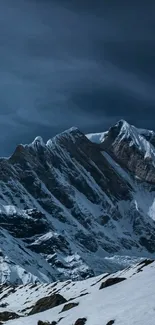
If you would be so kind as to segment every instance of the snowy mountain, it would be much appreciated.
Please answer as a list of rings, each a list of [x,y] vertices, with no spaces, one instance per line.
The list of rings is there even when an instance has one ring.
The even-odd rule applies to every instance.
[[[113,274],[109,274],[105,273],[99,276],[77,282],[73,281],[57,282],[50,284],[34,284],[22,285],[18,287],[4,286],[0,286],[0,301],[4,303],[0,307],[0,320],[9,319],[13,319],[7,322],[8,325],[33,325],[42,324],[78,325],[98,325],[102,324],[109,325],[122,325],[133,324],[141,325],[145,324],[154,325],[155,313],[154,303],[155,299],[154,285],[155,279],[155,262],[150,260],[145,260],[136,265]]]
[[[74,127],[56,136],[45,143],[42,138],[38,137],[29,145],[18,145],[11,158],[0,158],[0,279],[1,283],[25,284],[31,282],[48,282],[69,279],[82,279],[105,272],[114,272],[134,263],[142,257],[155,258],[155,135],[153,131],[140,130],[124,121],[119,121],[116,125],[101,134],[85,136],[81,131]]]

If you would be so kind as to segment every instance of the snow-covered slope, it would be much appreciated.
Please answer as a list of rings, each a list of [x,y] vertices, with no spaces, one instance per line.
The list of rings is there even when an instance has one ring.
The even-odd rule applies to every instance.
[[[32,316],[24,317],[7,322],[10,325],[37,325],[39,320],[59,323],[63,325],[74,324],[80,318],[86,318],[86,325],[114,324],[119,325],[142,325],[146,324],[150,325],[154,325],[155,313],[154,307],[155,295],[154,287],[155,277],[155,262],[150,261],[146,261],[111,275],[105,274],[83,281],[75,282],[69,281],[46,286],[45,285],[35,286],[30,285],[17,287],[11,290],[11,287],[6,287],[4,291],[0,295],[0,299],[5,295],[2,303],[8,307],[1,307],[0,312],[5,310],[23,315],[28,314],[39,299],[48,296],[59,294],[66,299],[66,303],[40,313],[37,313]],[[63,308],[69,303],[73,303],[72,308],[62,312]],[[107,323],[113,320],[113,323]]]
[[[86,136],[90,141],[94,143],[99,144],[103,142],[108,132],[102,132],[100,133],[96,133],[86,134]]]
[[[0,159],[0,223],[1,263],[0,278],[2,282],[49,282],[55,279],[82,279],[105,272],[116,271],[128,265],[132,260],[136,261],[142,257],[155,257],[155,168],[154,163],[155,151],[153,143],[153,134],[143,130],[139,131],[124,121],[120,121],[102,136],[97,135],[98,140],[102,138],[101,144],[92,142],[84,134],[74,127],[62,133],[45,143],[42,138],[38,136],[30,145],[19,145],[9,159]]]

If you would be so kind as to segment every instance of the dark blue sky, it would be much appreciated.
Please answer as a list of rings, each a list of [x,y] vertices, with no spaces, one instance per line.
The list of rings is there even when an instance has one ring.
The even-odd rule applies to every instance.
[[[124,118],[129,122],[141,127],[155,129],[155,31],[155,6],[154,1],[146,1],[142,2],[134,1],[113,0],[109,1],[100,0],[0,0],[0,7],[0,139],[1,156],[10,154],[18,143],[27,143],[32,141],[35,136],[40,135],[46,140],[61,131],[72,126],[78,126],[83,132],[93,132],[105,130],[118,120]]]

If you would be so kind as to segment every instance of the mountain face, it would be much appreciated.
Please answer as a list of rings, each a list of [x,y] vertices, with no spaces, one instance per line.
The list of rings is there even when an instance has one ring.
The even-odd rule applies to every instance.
[[[45,144],[39,136],[30,145],[19,145],[9,159],[0,158],[0,283],[10,283],[46,282],[71,278],[79,279],[105,272],[115,271],[142,257],[155,257],[155,133],[151,131],[138,129],[124,121],[120,121],[104,133],[85,135],[76,128],[72,128],[54,137]]]

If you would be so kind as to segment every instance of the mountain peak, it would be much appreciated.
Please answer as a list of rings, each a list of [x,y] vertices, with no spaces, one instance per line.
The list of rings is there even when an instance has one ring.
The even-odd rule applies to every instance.
[[[44,147],[45,145],[45,144],[42,137],[41,136],[37,136],[32,143],[32,146],[38,146],[36,147],[40,146]]]
[[[78,127],[72,126],[74,127],[72,127],[65,131],[63,132],[73,132],[78,131],[79,133],[79,131]]]
[[[35,142],[42,144],[44,144],[43,138],[41,136],[37,136],[32,143],[37,143]]]
[[[122,143],[122,141],[128,142],[128,149],[132,147],[134,147],[145,157],[143,158],[147,158],[149,157],[153,159],[154,162],[155,158],[155,155],[154,148],[151,143],[147,140],[146,136],[143,135],[141,130],[130,124],[124,120],[119,120],[114,126],[109,129],[109,135],[110,137],[113,141],[113,146],[116,147],[117,145]]]
[[[80,133],[81,135],[81,132],[78,127],[73,126],[73,127],[70,128],[63,131],[57,135],[56,134],[56,138],[57,136],[61,136],[73,134],[79,134]]]
[[[105,139],[109,132],[119,134],[120,130],[122,133],[122,131],[124,132],[130,128],[130,126],[128,122],[122,119],[120,120],[113,126],[108,130],[110,131],[106,131],[97,133],[92,133],[86,134],[86,136],[90,141],[94,143],[99,144],[103,143]]]
[[[59,144],[59,143],[64,141],[65,140],[70,140],[75,143],[76,139],[77,139],[82,136],[84,136],[84,134],[76,127],[72,127],[58,134],[52,138],[47,141],[46,145],[47,147],[51,147],[54,144]]]
[[[130,126],[130,125],[126,120],[122,119],[121,119],[115,124],[120,126],[123,127],[121,126],[126,127]]]
[[[116,127],[120,129],[120,130],[125,132],[126,131],[130,129],[130,127],[132,127],[128,122],[122,119],[120,120],[116,123],[114,127]]]

